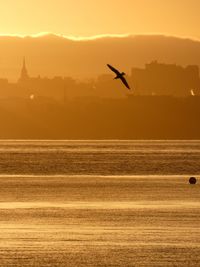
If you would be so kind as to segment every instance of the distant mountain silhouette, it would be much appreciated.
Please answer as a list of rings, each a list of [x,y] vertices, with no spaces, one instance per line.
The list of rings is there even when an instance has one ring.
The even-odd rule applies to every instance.
[[[75,41],[51,34],[35,38],[31,37],[19,38],[21,37],[0,36],[0,77],[6,77],[15,81],[19,76],[23,56],[26,56],[28,70],[31,76],[36,76],[38,75],[51,77],[56,75],[67,76],[72,76],[82,78],[90,78],[109,71],[105,67],[106,62],[112,62],[113,65],[122,69],[129,75],[132,67],[143,67],[145,63],[155,60],[166,63],[176,63],[184,66],[190,64],[195,64],[200,66],[200,42],[194,40],[175,37],[170,37],[158,35],[119,37],[107,37],[90,40]]]

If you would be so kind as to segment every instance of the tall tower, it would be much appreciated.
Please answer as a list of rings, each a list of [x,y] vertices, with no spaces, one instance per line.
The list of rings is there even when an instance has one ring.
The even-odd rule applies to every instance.
[[[23,82],[28,80],[29,78],[28,72],[26,67],[25,56],[23,59],[23,63],[21,71],[21,75],[20,76],[19,81]]]

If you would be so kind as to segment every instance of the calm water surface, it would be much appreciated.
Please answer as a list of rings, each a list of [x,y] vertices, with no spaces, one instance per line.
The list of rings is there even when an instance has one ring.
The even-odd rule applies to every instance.
[[[50,175],[54,174],[65,175],[135,175],[141,174],[148,175],[184,174],[183,175],[191,173],[196,174],[200,174],[200,141],[110,141],[0,141],[0,174],[11,174]]]
[[[193,175],[200,179],[200,141],[0,141],[0,266],[42,266],[60,267],[67,266],[146,266],[200,266],[200,187],[198,183],[194,186],[188,184],[188,176]]]

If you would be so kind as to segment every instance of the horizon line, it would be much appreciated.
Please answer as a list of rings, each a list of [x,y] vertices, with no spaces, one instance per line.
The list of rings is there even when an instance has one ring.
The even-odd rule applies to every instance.
[[[129,37],[148,36],[159,36],[176,38],[185,40],[187,39],[200,42],[200,39],[196,37],[186,36],[180,36],[171,34],[161,33],[151,32],[153,33],[147,33],[135,34],[131,33],[117,34],[108,34],[110,33],[104,34],[100,34],[88,36],[65,35],[64,34],[49,32],[39,32],[41,33],[31,34],[13,34],[7,33],[9,34],[0,33],[0,37],[16,37],[25,39],[26,38],[38,38],[48,36],[53,36],[62,38],[67,40],[76,41],[89,41],[106,38],[125,38]]]

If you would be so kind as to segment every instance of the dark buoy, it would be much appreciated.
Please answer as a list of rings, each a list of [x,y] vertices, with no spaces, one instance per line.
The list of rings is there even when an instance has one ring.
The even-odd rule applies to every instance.
[[[189,182],[191,184],[196,184],[197,181],[195,177],[190,177]]]

